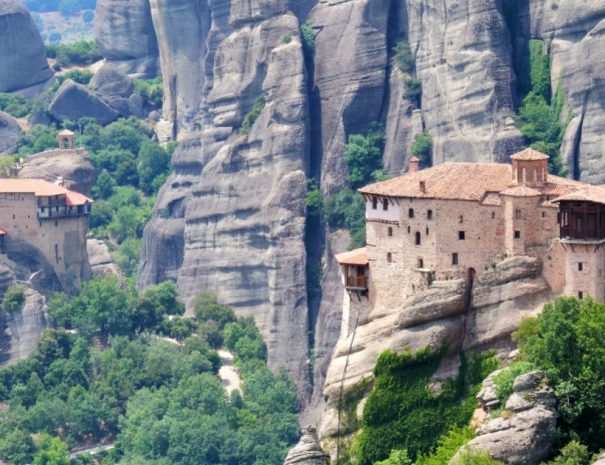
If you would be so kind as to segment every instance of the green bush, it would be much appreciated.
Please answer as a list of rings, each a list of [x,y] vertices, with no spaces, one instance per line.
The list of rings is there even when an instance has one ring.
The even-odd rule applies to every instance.
[[[420,80],[416,78],[410,77],[406,77],[404,80],[405,85],[405,89],[403,97],[413,103],[417,106],[419,106],[420,99],[422,92],[422,85]]]
[[[315,49],[315,32],[313,28],[312,24],[310,20],[306,20],[306,21],[302,23],[300,28],[303,46],[303,48],[306,54],[313,54]]]
[[[57,130],[54,127],[42,125],[35,125],[28,131],[21,134],[18,143],[18,154],[24,157],[51,149],[58,148]]]
[[[385,136],[383,128],[379,124],[374,124],[366,134],[358,134],[350,135],[344,150],[344,156],[347,163],[348,171],[348,180],[354,189],[374,181],[373,174],[383,168],[383,163],[382,159],[385,140]]]
[[[351,239],[350,248],[362,247],[365,243],[365,202],[362,196],[352,191],[351,189],[345,188],[338,193],[332,196],[327,198],[324,204],[324,210],[326,222],[334,229],[341,228],[347,228],[351,233]]]
[[[413,463],[409,456],[409,455],[406,449],[400,450],[392,450],[388,458],[382,461],[376,462],[375,465],[413,465]]]
[[[244,118],[241,130],[243,134],[249,134],[252,127],[262,112],[265,106],[266,102],[265,96],[261,96],[257,98],[252,108],[249,112]]]
[[[4,295],[2,302],[2,307],[3,311],[9,313],[14,312],[20,310],[22,306],[25,301],[25,295],[23,286],[11,286]]]
[[[56,59],[58,63],[62,66],[77,64],[87,64],[92,63],[102,58],[102,56],[95,41],[93,40],[85,40],[69,44],[52,44],[47,46],[47,57]],[[51,42],[55,42],[51,38]]]
[[[430,453],[426,455],[420,454],[417,458],[415,465],[441,465],[448,464],[457,452],[469,441],[474,438],[475,434],[473,430],[467,426],[462,427],[456,426],[446,433],[438,440],[436,448]]]
[[[27,116],[31,110],[31,102],[27,101],[22,95],[14,94],[0,93],[0,111],[2,111],[10,114],[16,118],[21,118]]]
[[[530,363],[521,361],[512,363],[511,365],[495,376],[494,381],[496,388],[496,393],[501,405],[504,405],[506,401],[510,396],[512,394],[514,381],[516,377],[531,371],[536,368]]]
[[[394,50],[395,54],[395,61],[398,67],[402,73],[410,74],[414,72],[415,68],[415,58],[412,52],[408,40],[403,39],[396,43]]]
[[[54,93],[60,87],[62,83],[69,79],[79,84],[85,85],[89,84],[93,76],[92,72],[88,70],[75,69],[69,71],[62,75],[57,76],[54,83],[52,89]]]
[[[461,427],[467,425],[473,413],[476,403],[475,396],[482,380],[494,365],[491,357],[482,358],[469,353],[463,360],[457,380],[444,382],[438,394],[432,392],[429,386],[429,380],[440,364],[445,349],[437,351],[427,348],[414,354],[408,352],[400,354],[390,351],[383,352],[379,358],[374,370],[375,380],[373,389],[364,408],[358,456],[358,464],[363,465],[370,465],[387,457],[391,450],[406,448],[412,458],[425,454],[433,449],[442,435],[456,426]]]
[[[135,92],[143,98],[144,104],[148,109],[156,109],[161,108],[163,101],[163,80],[161,76],[159,76],[151,80],[139,79],[134,80],[134,86]]]
[[[590,453],[587,447],[576,440],[572,440],[561,449],[560,454],[551,461],[547,462],[548,465],[588,465],[592,462]]]
[[[459,458],[456,462],[456,465],[503,465],[503,462],[493,459],[487,451],[478,450],[466,448],[461,451]]]
[[[412,154],[416,156],[420,159],[420,164],[422,168],[428,167],[432,166],[432,152],[433,148],[432,139],[429,133],[424,131],[415,136],[412,147]]]
[[[605,397],[605,353],[602,347],[602,341],[605,334],[605,305],[590,299],[580,300],[568,297],[561,297],[545,305],[544,310],[535,321],[527,320],[522,324],[521,333],[516,335],[521,352],[526,361],[545,371],[558,399],[559,427],[562,439],[571,439],[578,438],[592,450],[598,450],[605,447],[605,410],[602,402]]]

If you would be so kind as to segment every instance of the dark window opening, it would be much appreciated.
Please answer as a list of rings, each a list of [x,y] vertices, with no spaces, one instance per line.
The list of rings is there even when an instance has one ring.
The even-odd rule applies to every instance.
[[[422,258],[419,258],[418,261],[418,268],[424,268],[424,263]]]
[[[459,218],[459,223],[463,223],[464,222],[464,218],[463,215],[460,215]]]
[[[419,246],[420,244],[421,246],[421,236],[420,232],[416,232],[415,235],[415,245]]]
[[[430,232],[428,226],[426,229],[426,235],[429,235]]]
[[[392,262],[392,253],[388,252],[390,253],[387,253],[387,262],[390,263]]]
[[[578,297],[579,299],[583,299],[583,291],[578,291]]]
[[[428,210],[427,212],[427,216],[428,220],[432,220],[433,216],[433,212],[432,210]]]
[[[494,212],[492,212],[492,219],[495,219],[496,215],[496,213]]]
[[[458,253],[453,253],[452,256],[452,265],[458,265]]]
[[[583,262],[578,262],[578,271],[583,271]]]
[[[407,229],[408,230],[408,234],[411,233],[411,228],[409,225]]]
[[[545,218],[546,217],[546,213],[544,212],[542,212],[542,217]]]
[[[521,232],[517,230],[515,231],[514,232],[514,238],[516,239],[520,239],[521,237]]]
[[[377,204],[378,200],[377,197],[372,197],[372,209],[377,209]]]
[[[386,211],[388,210],[388,199],[383,199],[383,210]]]
[[[388,227],[388,236],[391,237],[393,236],[393,229],[392,227]]]
[[[465,231],[458,231],[458,236],[459,240],[465,240]]]
[[[408,212],[408,217],[410,218],[414,218],[414,209],[410,208]]]

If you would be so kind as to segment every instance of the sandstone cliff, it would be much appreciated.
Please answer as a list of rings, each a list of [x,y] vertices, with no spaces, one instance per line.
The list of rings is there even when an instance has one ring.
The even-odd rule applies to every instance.
[[[323,271],[323,298],[308,304],[305,291],[304,205],[305,177],[317,179],[324,194],[336,193],[345,183],[344,145],[349,135],[366,131],[376,121],[386,127],[385,168],[394,175],[406,168],[413,138],[424,129],[434,138],[434,162],[449,160],[500,161],[524,143],[512,120],[520,103],[519,85],[526,73],[529,38],[544,39],[551,57],[553,89],[560,83],[573,116],[564,143],[565,162],[573,174],[592,181],[603,181],[601,156],[603,88],[602,30],[605,12],[599,1],[527,1],[465,0],[453,3],[428,0],[231,0],[136,1],[99,0],[97,38],[108,60],[136,71],[141,60],[150,64],[160,56],[165,93],[163,126],[182,143],[173,156],[174,173],[163,188],[145,236],[139,285],[145,286],[167,278],[176,280],[186,300],[202,289],[217,292],[220,299],[257,318],[269,346],[271,366],[287,366],[306,394],[313,377],[315,388],[314,405],[321,404],[323,376],[338,330],[338,278],[330,256],[344,245],[329,240],[331,233],[320,228],[307,231],[307,245],[312,244],[311,265]],[[395,62],[395,46],[403,39],[409,43],[416,66],[408,72],[421,83],[422,97],[410,100],[403,75]],[[241,132],[242,121],[262,94],[266,102],[249,134]],[[314,44],[302,51],[299,25],[308,18],[315,34]],[[311,378],[307,368],[309,331],[315,334],[314,352],[322,355]],[[487,341],[499,332],[483,324],[467,340]],[[448,324],[426,327],[429,332],[447,331]],[[487,311],[472,317],[479,320],[495,313]],[[141,45],[126,51],[124,44],[129,42]]]
[[[31,95],[41,88],[54,75],[48,65],[44,45],[32,18],[24,4],[21,0],[3,0],[0,4],[0,92],[13,92],[17,91],[26,95]]]

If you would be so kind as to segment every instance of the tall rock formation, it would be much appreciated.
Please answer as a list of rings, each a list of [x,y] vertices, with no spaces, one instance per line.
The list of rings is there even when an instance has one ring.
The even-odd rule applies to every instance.
[[[350,134],[365,133],[376,121],[384,126],[386,137],[384,164],[388,172],[395,175],[406,169],[415,135],[425,130],[433,137],[433,161],[501,161],[524,143],[513,119],[521,100],[520,84],[527,71],[528,39],[543,38],[552,59],[552,86],[562,85],[566,104],[574,114],[564,142],[564,154],[571,173],[591,181],[605,181],[602,168],[603,82],[602,31],[605,12],[601,2],[562,0],[466,0],[440,3],[433,0],[173,0],[98,0],[97,40],[110,62],[124,65],[130,73],[150,68],[139,63],[154,63],[160,55],[165,94],[164,123],[181,143],[173,157],[174,171],[160,193],[152,220],[145,233],[139,283],[142,287],[166,279],[174,279],[188,302],[198,291],[210,291],[245,315],[254,315],[267,341],[272,367],[287,366],[306,397],[311,377],[315,385],[314,406],[321,404],[323,380],[339,330],[338,268],[330,256],[347,246],[337,233],[322,228],[307,231],[307,244],[313,248],[311,267],[322,270],[323,295],[308,308],[305,272],[307,252],[304,247],[306,178],[316,178],[324,195],[334,194],[346,184],[345,144]],[[422,83],[421,99],[410,98],[407,78],[396,63],[396,44],[407,41],[416,65],[405,72]],[[308,19],[315,34],[314,51],[303,51],[299,26]],[[308,376],[308,331],[314,333],[315,376]],[[247,134],[240,128],[257,101],[258,119]]]
[[[148,0],[105,0],[97,2],[94,31],[95,39],[103,56],[110,62],[128,74],[141,74],[148,77],[153,77],[158,74],[159,66],[158,59],[159,55],[157,41],[151,18],[151,10]]]
[[[1,0],[0,5],[0,92],[13,92],[17,91],[26,95],[32,95],[39,91],[54,74],[49,67],[43,42],[30,14],[21,0]]]

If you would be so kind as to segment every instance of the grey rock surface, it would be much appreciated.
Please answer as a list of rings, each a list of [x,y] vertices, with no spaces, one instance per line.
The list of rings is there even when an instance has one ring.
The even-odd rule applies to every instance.
[[[110,63],[105,63],[94,75],[90,83],[91,89],[98,94],[106,98],[120,97],[127,98],[133,94],[134,90],[133,80],[122,70],[114,64]]]
[[[103,56],[110,62],[128,74],[137,74],[152,78],[159,73],[159,55],[157,41],[152,21],[149,0],[105,0],[97,2],[94,32],[95,39]]]
[[[106,243],[101,240],[92,238],[87,240],[87,251],[93,275],[97,276],[112,275],[121,276],[121,273],[118,267],[113,261],[110,251]]]
[[[87,117],[94,118],[98,124],[105,125],[115,120],[119,117],[119,113],[101,98],[86,87],[73,81],[68,79],[58,89],[50,105],[49,110],[53,117],[59,120],[77,120],[83,117]]]
[[[17,143],[22,130],[15,118],[8,114],[0,111],[0,154],[11,154],[15,152],[17,148]]]
[[[328,465],[329,461],[329,455],[324,452],[319,442],[316,427],[308,426],[303,429],[303,434],[297,445],[290,450],[284,462],[284,465]]]
[[[514,382],[513,393],[505,404],[505,415],[489,420],[477,429],[477,436],[467,444],[468,448],[487,451],[494,459],[499,460],[509,465],[534,465],[549,457],[555,439],[557,414],[555,409],[556,401],[553,391],[548,386],[544,372],[536,371],[517,377]],[[457,455],[450,463],[457,464]]]
[[[90,196],[92,188],[95,182],[95,170],[87,151],[83,149],[76,149],[68,150],[56,149],[29,156],[24,160],[23,168],[19,173],[19,178],[38,178],[45,179],[50,182],[55,182],[60,176],[64,180],[66,187],[86,195]]]
[[[54,74],[49,67],[43,42],[31,16],[24,4],[21,0],[3,0],[0,5],[0,92],[7,92],[22,91],[27,93],[28,88],[43,86]]]

